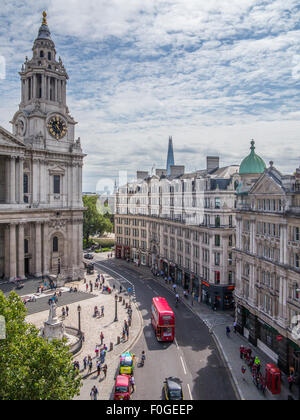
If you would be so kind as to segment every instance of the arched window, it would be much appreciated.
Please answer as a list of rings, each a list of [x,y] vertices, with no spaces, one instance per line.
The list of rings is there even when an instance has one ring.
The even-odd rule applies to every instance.
[[[44,56],[44,51],[40,51],[40,57],[43,58]]]
[[[58,239],[59,238],[55,237],[53,239],[53,252],[58,252]]]

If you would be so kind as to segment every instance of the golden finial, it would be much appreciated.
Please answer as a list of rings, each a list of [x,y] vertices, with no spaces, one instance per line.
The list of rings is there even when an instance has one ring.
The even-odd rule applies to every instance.
[[[47,16],[47,14],[45,10],[43,13],[43,20],[42,24],[45,25],[47,25],[47,18],[46,20]]]

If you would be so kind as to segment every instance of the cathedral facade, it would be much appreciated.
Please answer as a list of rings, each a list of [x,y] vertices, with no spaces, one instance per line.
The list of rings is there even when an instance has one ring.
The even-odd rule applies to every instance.
[[[31,60],[26,59],[20,73],[21,81],[21,102],[18,110],[11,121],[13,129],[11,133],[0,126],[0,279],[11,280],[19,278],[54,276],[60,275],[63,280],[75,280],[83,277],[82,248],[83,226],[82,175],[83,160],[85,156],[82,151],[80,139],[75,140],[75,121],[69,112],[66,100],[66,92],[68,76],[61,58],[57,59],[55,45],[52,39],[44,11],[43,21],[33,47],[33,55]]]

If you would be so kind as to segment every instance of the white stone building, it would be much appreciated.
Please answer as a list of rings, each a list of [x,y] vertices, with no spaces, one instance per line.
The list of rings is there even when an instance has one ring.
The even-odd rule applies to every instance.
[[[300,173],[298,169],[294,175],[283,175],[270,163],[270,167],[266,168],[264,162],[255,154],[253,142],[251,154],[242,162],[240,173],[242,181],[237,191],[238,195],[236,238],[236,248],[234,252],[236,263],[236,286],[237,320],[239,332],[269,355],[286,373],[292,364],[300,372],[300,336],[299,332],[300,318]],[[298,338],[294,335],[296,330]]]
[[[235,189],[239,184],[239,166],[235,165],[223,168],[219,168],[219,157],[207,157],[207,169],[186,175],[184,166],[169,165],[170,175],[167,176],[167,169],[157,169],[156,174],[151,176],[147,172],[137,171],[137,181],[120,187],[116,195],[116,214],[115,218],[116,254],[117,258],[128,258],[157,270],[163,270],[165,274],[189,291],[193,291],[198,299],[204,301],[212,306],[216,305],[222,308],[232,307],[235,271],[232,256],[232,249],[235,245]]]
[[[66,279],[77,279],[83,276],[82,255],[82,232],[83,218],[82,189],[82,169],[84,156],[79,139],[75,140],[75,121],[69,112],[66,100],[66,91],[68,76],[61,59],[56,60],[56,49],[51,37],[44,12],[43,21],[33,47],[33,57],[29,61],[27,57],[20,73],[21,81],[21,103],[11,122],[13,129],[12,135],[0,126],[0,279],[24,278],[32,276],[37,277],[60,274]]]

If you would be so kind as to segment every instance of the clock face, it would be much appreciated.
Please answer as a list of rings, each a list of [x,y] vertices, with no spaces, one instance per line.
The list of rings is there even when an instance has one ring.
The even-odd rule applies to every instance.
[[[66,134],[67,132],[67,128],[66,124],[62,118],[58,116],[55,116],[51,118],[48,123],[48,129],[51,136],[58,140],[62,139]]]

